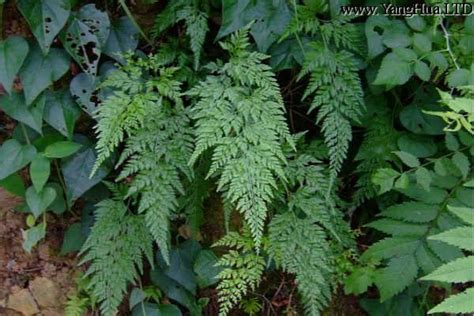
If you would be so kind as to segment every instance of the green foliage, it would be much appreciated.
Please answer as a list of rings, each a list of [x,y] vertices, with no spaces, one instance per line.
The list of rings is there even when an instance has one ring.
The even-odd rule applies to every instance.
[[[96,220],[92,230],[83,247],[83,262],[91,262],[85,275],[90,278],[90,293],[98,299],[101,311],[105,315],[114,315],[126,292],[129,283],[137,279],[139,274],[143,272],[143,257],[145,256],[152,263],[152,238],[145,225],[145,220],[143,216],[129,214],[126,206],[119,196],[114,199],[103,200],[98,204],[95,214]]]
[[[265,265],[264,259],[260,255],[256,254],[254,249],[255,245],[249,230],[246,228],[242,234],[235,232],[229,233],[217,242],[213,247],[227,247],[231,249],[218,260],[218,265],[224,269],[219,273],[218,277],[220,281],[217,287],[219,295],[218,299],[220,308],[219,315],[227,315],[233,306],[237,305],[244,296],[250,291],[255,290],[260,281]]]
[[[190,162],[194,163],[208,148],[213,150],[208,177],[219,174],[218,191],[224,191],[224,199],[233,204],[244,216],[258,249],[261,244],[264,222],[268,213],[267,205],[271,201],[278,179],[285,179],[283,168],[285,161],[281,146],[282,141],[289,138],[289,131],[283,116],[284,110],[283,101],[274,75],[270,67],[261,62],[267,57],[261,53],[249,51],[248,29],[233,34],[228,42],[220,44],[230,55],[230,60],[222,65],[214,63],[209,66],[215,74],[208,77],[187,93],[199,99],[193,107],[192,116],[196,121],[196,146]]]

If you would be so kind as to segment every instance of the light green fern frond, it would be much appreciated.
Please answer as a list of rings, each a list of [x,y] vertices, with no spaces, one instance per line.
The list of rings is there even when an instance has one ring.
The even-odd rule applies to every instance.
[[[292,143],[284,116],[284,107],[278,86],[270,67],[262,63],[265,55],[255,52],[248,52],[248,29],[232,35],[230,40],[222,45],[231,55],[230,61],[211,75],[188,93],[199,98],[192,110],[193,117],[196,121],[196,146],[190,161],[191,165],[205,151],[212,148],[212,162],[208,176],[219,175],[218,190],[224,192],[226,200],[234,204],[243,215],[255,240],[256,248],[260,247],[264,223],[267,213],[267,205],[273,197],[272,191],[277,187],[277,178],[285,179],[283,168],[285,160],[281,144],[282,140],[287,139]]]
[[[71,295],[66,302],[65,307],[65,311],[64,309],[65,316],[84,316],[90,304],[90,300],[86,297],[82,297],[82,298],[77,295]]]
[[[137,279],[143,268],[143,256],[146,256],[151,263],[153,262],[152,251],[152,238],[146,228],[143,216],[130,215],[123,201],[110,199],[101,202],[97,205],[96,220],[91,232],[81,251],[83,255],[82,262],[89,262],[90,264],[85,276],[90,278],[89,288],[91,294],[99,300],[101,312],[105,315],[115,315],[118,307],[126,293],[129,284]]]
[[[234,306],[238,305],[243,297],[250,291],[255,289],[260,281],[265,265],[264,258],[258,255],[253,251],[255,246],[251,234],[246,228],[242,235],[235,232],[231,232],[218,241],[214,246],[227,247],[231,249],[219,259],[218,263],[223,269],[218,276],[220,281],[217,287],[219,297],[218,300],[220,308],[219,315],[224,316],[228,314]]]

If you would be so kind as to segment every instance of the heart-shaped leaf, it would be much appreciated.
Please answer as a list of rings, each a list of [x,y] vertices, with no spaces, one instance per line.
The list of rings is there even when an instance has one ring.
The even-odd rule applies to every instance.
[[[73,132],[76,120],[80,117],[80,109],[75,104],[68,91],[55,92],[47,91],[44,115],[44,120],[63,135],[71,139],[72,139]]]
[[[48,54],[50,46],[56,36],[66,23],[70,13],[70,1],[66,0],[20,0],[16,3],[18,8],[30,26],[32,32],[36,38],[44,54]]]
[[[32,162],[30,168],[30,174],[33,185],[37,192],[41,191],[46,183],[50,175],[50,161],[42,155],[38,154]]]
[[[10,139],[5,142],[0,148],[0,180],[4,179],[10,175],[26,166],[30,161],[32,161],[36,154],[36,150],[33,146],[29,145],[21,145],[18,141],[14,139]]]
[[[30,51],[24,65],[23,66],[20,71],[20,77],[24,91],[26,103],[27,105],[31,104],[38,95],[51,84],[62,77],[66,73],[69,68],[70,62],[69,58],[66,52],[62,49],[52,48],[47,56],[44,57],[39,47],[36,44]]]
[[[6,114],[15,119],[25,124],[41,134],[42,134],[42,121],[45,103],[45,99],[44,96],[40,96],[32,105],[28,106],[26,104],[23,95],[18,93],[14,93],[9,96],[4,96],[0,97],[0,107]]]
[[[126,52],[135,50],[138,44],[138,39],[139,31],[126,15],[115,21],[113,21],[111,25],[110,34],[107,40],[106,44],[104,48],[104,53],[109,56],[121,63],[125,62],[124,61],[122,54]]]
[[[106,42],[110,31],[110,21],[106,13],[97,9],[93,3],[82,7],[78,13],[76,14],[66,30],[61,33],[61,39],[66,49],[69,53],[76,61],[84,71],[91,75],[95,76],[97,72],[98,64],[102,49]]]
[[[29,48],[27,43],[22,37],[16,36],[10,36],[5,40],[0,42],[0,84],[4,87],[6,91],[10,94],[15,77],[20,69],[28,53]]]
[[[26,202],[31,212],[35,218],[37,218],[46,211],[48,207],[52,204],[56,197],[56,192],[53,188],[49,187],[45,187],[42,191],[38,193],[33,186],[32,186],[27,189],[25,197],[26,197]]]
[[[98,105],[98,93],[96,90],[96,78],[88,75],[85,73],[80,73],[72,79],[70,86],[70,91],[74,99],[79,105],[83,110],[91,116],[93,115]]]
[[[41,223],[36,226],[33,227],[26,230],[22,230],[23,242],[23,247],[29,254],[35,245],[36,246],[38,242],[44,238],[46,234],[46,228],[45,223]]]
[[[64,158],[69,156],[73,154],[79,150],[82,146],[83,145],[72,142],[66,141],[60,141],[62,142],[57,142],[47,146],[44,153],[45,157],[52,158]]]

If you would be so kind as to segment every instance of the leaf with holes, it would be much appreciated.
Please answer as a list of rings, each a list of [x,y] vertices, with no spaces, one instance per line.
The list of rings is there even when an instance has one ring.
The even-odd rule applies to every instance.
[[[84,73],[80,73],[72,79],[70,86],[70,91],[74,99],[83,110],[92,117],[98,105],[98,93],[96,90],[96,78],[88,75]]]
[[[70,139],[72,139],[75,123],[80,115],[80,109],[75,104],[69,92],[67,91],[61,91],[55,92],[47,91],[46,96],[46,100],[44,114],[44,120],[63,135]]]
[[[107,14],[97,9],[93,3],[82,7],[78,13],[76,14],[66,30],[61,33],[61,39],[66,49],[73,58],[86,73],[96,76],[100,55],[109,35],[110,27],[110,22]]]
[[[28,53],[29,48],[27,43],[22,37],[14,36],[10,36],[5,40],[0,42],[0,84],[4,87],[6,91],[10,94],[12,90],[12,87],[15,77],[20,69]]]
[[[44,96],[40,96],[32,105],[28,106],[25,103],[24,97],[21,94],[15,93],[9,96],[4,96],[0,97],[0,108],[8,115],[18,121],[30,127],[42,135],[42,122],[43,114],[44,110],[45,100]]]
[[[54,39],[66,23],[70,13],[70,1],[66,0],[20,0],[16,3],[18,8],[30,26],[32,32],[36,38],[44,54],[48,54],[49,49]]]
[[[68,71],[70,63],[69,57],[63,49],[51,48],[49,53],[47,56],[43,56],[41,49],[36,45],[34,45],[27,57],[25,63],[21,69],[19,74],[24,91],[26,103],[28,105],[32,103],[40,93],[55,81],[59,79]]]
[[[124,63],[124,58],[123,60],[122,54],[128,51],[134,51],[138,44],[138,39],[139,31],[128,17],[124,16],[115,21],[112,22],[111,25],[110,33],[103,51],[107,55],[121,63]]]

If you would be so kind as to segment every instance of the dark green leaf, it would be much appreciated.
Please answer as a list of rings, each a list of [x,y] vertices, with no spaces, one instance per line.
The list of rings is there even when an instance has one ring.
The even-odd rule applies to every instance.
[[[401,151],[395,151],[394,154],[395,154],[401,159],[404,164],[411,168],[418,167],[420,164],[419,160],[414,156],[409,153]]]
[[[65,161],[62,162],[62,170],[67,190],[67,195],[69,200],[75,200],[88,190],[98,183],[108,174],[111,169],[111,167],[106,164],[101,165],[101,166],[91,179],[89,177],[97,157],[94,148],[84,146],[83,148]]]
[[[79,150],[82,146],[81,144],[73,143],[75,142],[65,141],[60,141],[62,142],[57,142],[52,144],[47,147],[46,148],[44,153],[45,157],[50,158],[64,158],[69,156],[73,154]]]
[[[26,105],[24,98],[21,94],[14,93],[9,96],[5,95],[0,98],[0,108],[7,114],[11,117],[25,124],[33,129],[42,135],[42,121],[44,112],[45,100],[44,96],[42,95],[38,98],[35,101],[32,105]]]
[[[198,286],[201,288],[204,288],[216,283],[218,280],[217,276],[222,269],[216,266],[217,261],[217,257],[212,251],[208,250],[203,250],[199,252],[199,253],[194,264],[194,271],[196,274]]]
[[[421,167],[417,169],[415,173],[417,183],[425,190],[428,191],[430,191],[430,187],[432,179],[430,172],[425,168],[423,167]]]
[[[50,175],[50,161],[42,155],[38,154],[31,163],[30,168],[30,176],[34,187],[37,192],[41,192]]]
[[[24,197],[26,189],[22,178],[16,173],[14,173],[9,176],[1,180],[0,181],[0,187],[2,187],[7,191],[18,196]]]
[[[382,85],[388,85],[393,86],[398,85],[402,85],[408,81],[411,77],[413,73],[413,66],[408,62],[402,60],[399,56],[394,53],[388,53],[384,58],[381,65],[376,78],[373,84]]]
[[[443,130],[444,126],[444,122],[440,119],[434,116],[423,113],[422,110],[429,110],[426,108],[420,107],[414,104],[411,104],[403,109],[400,115],[400,120],[403,126],[409,130],[416,134],[439,135],[444,134]]]
[[[72,139],[75,123],[80,115],[80,111],[71,97],[68,91],[52,92],[47,90],[44,116],[44,120],[63,135],[70,139]]]
[[[36,150],[33,146],[29,145],[21,145],[17,140],[11,139],[5,142],[0,148],[0,180],[4,179],[10,175],[21,169],[25,166],[32,161],[36,154]]]
[[[75,223],[68,227],[65,233],[63,242],[61,248],[60,254],[63,255],[73,252],[76,252],[80,250],[86,239],[81,229],[81,223]]]
[[[40,93],[55,81],[59,79],[68,71],[70,63],[69,58],[64,50],[56,48],[51,48],[48,55],[44,57],[38,45],[34,45],[30,51],[22,68],[21,69],[19,74],[24,91],[26,103],[27,105],[31,104]]]
[[[97,108],[98,104],[98,96],[96,90],[96,81],[95,77],[90,76],[84,73],[81,73],[74,77],[70,84],[70,90],[71,94],[80,107],[87,113],[92,117]]]
[[[433,156],[437,151],[437,147],[432,138],[423,135],[419,135],[408,133],[404,133],[398,140],[397,142],[399,149],[403,151],[411,154],[419,158],[424,158]]]
[[[388,47],[391,48],[401,47],[405,47],[409,46],[412,42],[409,32],[409,30],[403,22],[395,20],[390,25],[386,30],[385,28],[382,38],[383,43]]]
[[[399,177],[400,173],[392,169],[384,168],[377,170],[377,172],[373,175],[372,180],[372,182],[376,185],[380,186],[380,189],[379,194],[382,194],[391,190],[393,187],[395,179]]]
[[[16,3],[18,8],[30,26],[32,32],[38,41],[44,54],[47,55],[52,42],[56,36],[66,23],[70,13],[70,2],[67,0],[20,0]]]
[[[385,16],[372,16],[367,19],[365,26],[365,33],[367,40],[368,51],[368,55],[369,59],[372,59],[384,52],[386,48],[383,44],[382,39],[382,35],[376,29],[384,29],[390,27],[391,21]]]
[[[406,23],[414,30],[417,31],[422,31],[424,30],[426,26],[426,23],[423,16],[415,15],[410,17],[405,18]]]
[[[432,47],[432,43],[430,39],[425,35],[421,33],[416,33],[413,37],[413,45],[416,50],[422,53],[427,53],[431,51]]]
[[[16,36],[10,36],[5,40],[0,42],[0,83],[9,94],[11,93],[13,84],[15,77],[18,73],[26,57],[29,49],[28,44],[22,37]]]
[[[414,69],[415,73],[421,80],[425,81],[429,81],[429,80],[431,76],[431,71],[426,63],[425,63],[421,61],[417,61],[415,64],[415,68]]]
[[[114,21],[112,21],[111,25],[110,34],[108,38],[105,46],[103,52],[107,55],[124,64],[123,53],[130,51],[134,51],[138,45],[139,31],[126,15]]]

